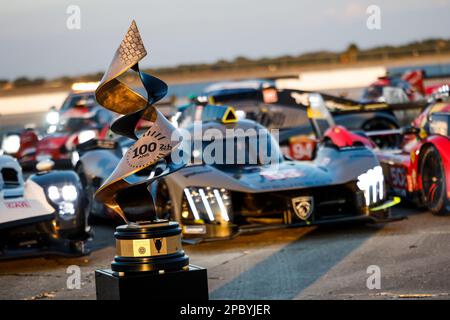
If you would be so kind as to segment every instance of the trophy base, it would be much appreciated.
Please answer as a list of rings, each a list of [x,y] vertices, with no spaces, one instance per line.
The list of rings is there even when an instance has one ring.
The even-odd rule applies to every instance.
[[[174,271],[181,270],[189,264],[189,258],[182,249],[181,238],[181,230],[177,222],[162,220],[155,222],[137,224],[123,225],[116,228],[115,236],[116,240],[116,255],[111,265],[112,271],[129,273],[134,272],[157,272],[162,270],[167,271]]]
[[[176,300],[205,301],[209,299],[208,291],[207,274],[206,269],[193,265],[189,265],[186,269],[161,273],[157,272],[120,273],[112,271],[111,269],[100,269],[95,271],[96,292],[97,300],[124,300],[137,299],[141,300],[145,299],[152,300]]]

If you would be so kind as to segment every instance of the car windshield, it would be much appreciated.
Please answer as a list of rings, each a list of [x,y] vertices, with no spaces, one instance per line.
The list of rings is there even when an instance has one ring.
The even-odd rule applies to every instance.
[[[221,139],[213,139],[212,141],[198,140],[193,141],[191,147],[191,162],[195,164],[209,164],[221,168],[233,167],[256,166],[279,163],[283,159],[277,143],[273,136],[263,129],[263,133],[256,133],[256,130],[252,133],[237,134]]]
[[[373,85],[368,87],[363,91],[363,93],[361,99],[361,100],[366,101],[376,101],[381,97],[383,96],[383,86]]]
[[[58,126],[56,131],[59,132],[76,132],[81,131],[81,130],[95,127],[95,123],[92,119],[84,118],[68,118],[61,122]]]
[[[300,126],[311,127],[307,114],[306,107],[297,106],[299,107],[286,106],[278,104],[266,104],[253,99],[242,99],[242,95],[240,95],[239,100],[233,100],[227,101],[227,104],[233,106],[237,114],[238,118],[245,118],[256,122],[270,129],[274,128],[281,129],[291,128]],[[178,120],[180,127],[184,127],[188,126],[194,122],[201,120],[201,114],[204,107],[200,105],[187,107],[183,110],[181,115]]]
[[[94,93],[90,92],[91,93],[83,93],[71,95],[65,100],[61,108],[61,111],[65,111],[75,107],[76,106],[81,103],[84,105],[88,106],[92,106],[96,105],[96,102]]]

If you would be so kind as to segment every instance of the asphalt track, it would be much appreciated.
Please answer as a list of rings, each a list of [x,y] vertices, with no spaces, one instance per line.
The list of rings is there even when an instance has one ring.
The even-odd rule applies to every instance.
[[[193,263],[207,268],[211,299],[433,299],[450,299],[450,216],[440,217],[405,205],[394,208],[394,215],[407,215],[408,219],[383,225],[344,225],[329,227],[317,227],[282,229],[240,236],[230,240],[210,242],[184,246]],[[96,237],[91,244],[93,251],[89,256],[81,258],[59,258],[55,257],[26,259],[0,262],[0,299],[95,299],[94,269],[108,267],[114,254],[113,232],[115,227],[108,225],[95,225]],[[66,283],[69,276],[66,272],[69,265],[81,266],[81,289],[68,289]],[[379,266],[381,273],[381,289],[368,289],[366,283],[369,276],[366,269],[372,265]]]

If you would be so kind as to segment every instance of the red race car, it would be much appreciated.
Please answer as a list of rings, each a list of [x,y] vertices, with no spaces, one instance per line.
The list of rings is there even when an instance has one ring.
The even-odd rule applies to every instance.
[[[46,116],[47,127],[43,139],[38,130],[31,126],[17,132],[8,132],[2,135],[0,152],[10,155],[17,158],[22,167],[26,170],[33,169],[37,162],[46,159],[51,159],[55,161],[56,165],[64,167],[70,167],[72,163],[73,152],[77,145],[93,138],[104,138],[108,133],[110,124],[116,116],[111,112],[101,107],[96,103],[94,93],[97,83],[76,83],[72,86],[72,90],[58,111],[54,106],[49,111]]]
[[[64,109],[62,113],[54,131],[46,136],[37,143],[36,154],[36,161],[41,161],[47,159],[53,160],[57,166],[69,167],[78,160],[75,150],[77,145],[94,138],[103,139],[108,135],[110,123],[114,120],[115,115],[109,111],[99,107],[93,99],[81,98],[83,99],[77,99],[75,104],[70,108]]]
[[[386,182],[393,193],[412,201],[421,206],[426,206],[433,214],[443,214],[450,213],[450,103],[448,86],[444,86],[434,94],[434,98],[421,114],[413,123],[411,127],[402,129],[403,139],[398,149],[388,150],[377,150],[376,153],[383,167]]]

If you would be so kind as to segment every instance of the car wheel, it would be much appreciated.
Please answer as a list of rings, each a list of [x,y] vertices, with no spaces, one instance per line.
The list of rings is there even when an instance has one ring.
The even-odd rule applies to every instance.
[[[169,189],[166,182],[163,180],[158,183],[157,189],[156,204],[156,214],[159,219],[174,220],[174,216],[173,203],[171,198]]]
[[[85,214],[88,218],[89,223],[95,222],[95,218],[102,218],[106,217],[106,210],[104,205],[98,201],[94,200],[94,195],[97,188],[91,184],[93,183],[88,183],[88,181],[82,165],[80,165],[75,169],[79,177],[85,192],[86,202],[85,210]]]
[[[433,214],[440,215],[447,213],[446,180],[445,173],[441,158],[439,153],[435,147],[430,146],[422,153],[422,157],[420,163],[420,174],[422,181],[421,196],[421,200]]]
[[[371,131],[387,130],[391,130],[398,129],[398,126],[393,123],[382,118],[375,118],[370,120],[363,124],[361,129],[368,132]],[[390,135],[386,136],[378,136],[380,137],[374,136],[372,139],[377,146],[381,148],[392,148],[396,147],[400,144],[401,140],[400,135]]]

